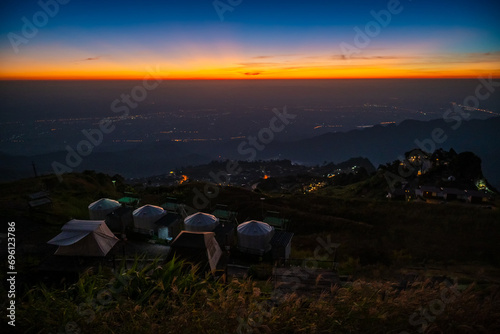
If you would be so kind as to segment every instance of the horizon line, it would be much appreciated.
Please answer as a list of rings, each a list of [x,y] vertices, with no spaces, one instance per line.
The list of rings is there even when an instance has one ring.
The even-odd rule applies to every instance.
[[[343,77],[321,78],[313,78],[315,77],[307,78],[177,78],[163,77],[157,78],[157,80],[166,81],[187,81],[191,80],[202,81],[259,81],[282,80],[287,80],[291,81],[296,80],[468,80],[481,78],[485,76],[463,76],[451,77],[448,76],[444,77]],[[128,78],[0,78],[0,81],[124,81],[143,80],[145,77],[132,77]],[[490,75],[490,79],[500,79],[500,76]]]

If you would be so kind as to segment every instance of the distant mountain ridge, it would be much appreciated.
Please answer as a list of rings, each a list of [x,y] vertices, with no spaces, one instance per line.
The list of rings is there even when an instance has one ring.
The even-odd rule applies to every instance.
[[[280,142],[276,140],[266,145],[263,150],[257,150],[256,160],[285,159],[309,165],[331,162],[338,163],[354,157],[367,157],[375,166],[396,160],[407,151],[418,147],[417,143],[424,143],[423,149],[434,148],[454,149],[458,152],[471,151],[481,158],[484,175],[495,187],[500,188],[500,117],[483,120],[463,121],[455,130],[451,127],[456,123],[449,123],[442,119],[423,122],[424,121],[407,120],[398,125],[380,126],[347,132],[330,133],[307,139],[291,142]],[[242,141],[222,141],[214,143],[198,142],[169,142],[139,143],[134,147],[123,151],[110,152],[96,151],[81,160],[75,171],[94,170],[112,174],[121,174],[126,177],[140,177],[165,174],[169,169],[205,164],[217,159],[245,160],[249,158],[237,150]],[[2,163],[0,167],[0,180],[10,180],[33,175],[32,160],[40,174],[53,172],[51,164],[55,161],[65,164],[67,152],[57,152],[34,156],[14,156],[0,153]],[[432,131],[440,131],[439,144],[432,140]]]
[[[500,185],[500,117],[485,120],[475,120],[464,122],[454,131],[445,120],[436,120],[425,122],[411,120],[405,121],[398,125],[386,126],[375,126],[371,128],[343,133],[331,133],[290,144],[291,143],[277,143],[268,147],[264,153],[271,155],[277,152],[289,159],[295,159],[307,163],[318,163],[325,161],[340,162],[354,156],[362,156],[367,158],[376,166],[395,160],[405,152],[418,147],[417,142],[421,144],[423,150],[430,148],[443,148],[447,150],[454,148],[457,152],[472,151],[481,158],[484,173],[490,182],[496,186]],[[443,134],[440,139],[447,138],[440,143],[432,141],[432,132],[436,129],[442,129]]]

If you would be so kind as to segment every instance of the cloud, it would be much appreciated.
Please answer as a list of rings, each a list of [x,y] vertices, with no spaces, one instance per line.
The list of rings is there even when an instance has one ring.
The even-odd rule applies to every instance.
[[[266,63],[264,62],[245,62],[243,63],[238,63],[237,65],[245,67],[268,67],[277,66],[281,65],[281,63],[271,62]]]
[[[82,64],[84,62],[93,61],[97,61],[102,59],[104,57],[102,56],[94,56],[96,57],[91,57],[80,59],[74,61],[75,64]]]
[[[488,57],[496,57],[500,56],[500,51],[490,51],[492,52],[478,53],[468,53],[467,56],[472,57],[483,57],[481,56]]]
[[[272,55],[266,55],[254,56],[250,58],[252,59],[266,59],[280,57],[294,57],[298,55],[299,54],[276,54]]]
[[[337,59],[345,60],[350,59],[357,59],[370,60],[374,59],[381,60],[388,60],[409,59],[417,59],[422,57],[414,56],[356,56],[358,55],[347,56],[343,54],[338,54],[340,55],[334,55],[330,58]]]
[[[95,56],[97,57],[90,57],[82,59],[76,60],[75,63],[79,63],[89,61],[96,61],[101,59],[103,57],[99,56]]]
[[[244,74],[244,75],[251,76],[256,76],[261,74],[263,72],[247,72],[245,73]]]

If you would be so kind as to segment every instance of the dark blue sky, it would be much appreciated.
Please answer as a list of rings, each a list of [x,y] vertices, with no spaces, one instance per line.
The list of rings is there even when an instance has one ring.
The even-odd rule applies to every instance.
[[[369,45],[358,47],[351,64],[331,62],[342,57],[342,43],[355,46],[356,26],[362,30],[374,19],[370,12],[386,10],[390,1],[255,1],[245,0],[222,14],[223,20],[210,0],[198,1],[84,1],[72,0],[59,8],[58,12],[39,28],[37,34],[16,45],[12,34],[22,37],[23,17],[33,22],[33,15],[41,10],[37,1],[19,1],[7,0],[0,3],[1,23],[0,59],[3,63],[0,77],[26,77],[28,69],[42,76],[50,73],[82,75],[83,71],[115,76],[121,73],[132,75],[143,71],[144,66],[160,65],[174,77],[212,77],[219,73],[224,77],[236,77],[248,72],[280,77],[317,77],[324,72],[346,76],[360,76],[359,71],[348,72],[353,69],[365,69],[368,77],[387,70],[393,76],[417,75],[427,76],[438,72],[454,76],[461,71],[470,78],[476,72],[498,74],[500,45],[500,4],[496,1],[401,1],[398,7],[401,11],[391,17],[390,23],[370,38]],[[390,59],[399,60],[391,63],[363,63],[362,59]],[[74,66],[69,63],[93,59],[93,66]],[[272,62],[255,62],[254,59],[273,59]],[[229,4],[228,0],[218,2]]]

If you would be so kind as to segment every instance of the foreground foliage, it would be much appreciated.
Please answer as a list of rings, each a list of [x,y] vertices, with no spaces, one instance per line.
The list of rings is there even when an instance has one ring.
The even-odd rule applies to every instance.
[[[336,286],[318,295],[313,294],[299,295],[294,292],[284,294],[271,289],[271,284],[249,280],[234,280],[225,283],[207,276],[203,277],[196,274],[197,268],[175,260],[167,263],[162,263],[158,260],[146,264],[139,258],[128,270],[124,266],[117,274],[103,268],[96,273],[85,272],[76,283],[63,288],[49,288],[45,286],[38,286],[28,291],[21,301],[17,316],[17,328],[26,333],[301,333],[491,333],[500,331],[500,293],[498,286],[480,287],[473,284],[460,289],[449,282],[433,283],[429,281],[412,283],[406,290],[389,283],[357,281],[347,286],[340,287]]]

